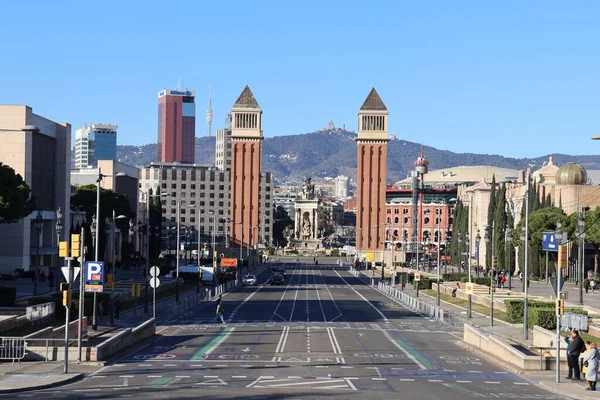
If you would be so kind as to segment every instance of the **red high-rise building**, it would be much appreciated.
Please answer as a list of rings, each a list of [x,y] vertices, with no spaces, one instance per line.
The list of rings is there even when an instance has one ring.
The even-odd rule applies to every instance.
[[[261,124],[262,111],[249,87],[246,86],[231,109],[231,140],[232,146],[231,150],[230,189],[230,233],[232,242],[252,247],[258,243],[258,236],[256,231],[260,226],[260,202],[262,142],[263,138]]]
[[[356,139],[358,149],[357,172],[357,198],[356,217],[357,251],[364,253],[372,253],[374,261],[382,261],[383,257],[384,237],[386,217],[386,187],[387,145],[389,138],[387,133],[388,123],[388,113],[387,108],[374,88],[373,88],[362,105],[358,113],[358,135]]]
[[[186,90],[165,90],[158,92],[158,142],[157,150],[159,162],[168,163],[176,162],[185,163],[194,163],[195,155],[195,92]]]

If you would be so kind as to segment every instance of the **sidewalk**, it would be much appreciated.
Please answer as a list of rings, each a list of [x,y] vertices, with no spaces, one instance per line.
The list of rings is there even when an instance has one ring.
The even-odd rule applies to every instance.
[[[480,350],[471,349],[469,345],[464,346],[491,362],[497,363],[506,368],[520,374],[525,379],[531,383],[544,389],[562,396],[580,399],[600,399],[600,392],[585,391],[585,381],[578,382],[564,379],[566,372],[561,370],[561,383],[555,383],[555,370],[547,371],[528,371],[526,374],[521,371],[517,371],[515,367],[504,363],[491,355]],[[516,324],[512,325],[496,319],[494,327],[489,327],[489,318],[473,311],[471,320],[466,317],[466,309],[447,302],[441,301],[441,306],[444,310],[453,314],[455,318],[454,325],[458,326],[467,323],[476,326],[482,331],[492,333],[501,337],[506,341],[520,345],[526,348],[533,345],[533,336],[529,334],[529,340],[522,339],[523,335],[523,329],[522,324]],[[435,305],[436,298],[428,295],[420,294],[419,298]],[[404,292],[414,297],[416,296],[416,290],[414,290],[412,285],[405,285]],[[371,274],[365,275],[363,272],[362,276],[368,280],[372,278]],[[376,274],[375,286],[379,280]],[[460,324],[455,323],[460,321]]]
[[[25,362],[18,364],[2,363],[0,370],[0,394],[19,392],[49,388],[65,385],[80,380],[86,375],[90,374],[100,369],[103,366],[97,363],[76,364],[70,363],[67,375],[63,373],[64,362],[45,362]]]

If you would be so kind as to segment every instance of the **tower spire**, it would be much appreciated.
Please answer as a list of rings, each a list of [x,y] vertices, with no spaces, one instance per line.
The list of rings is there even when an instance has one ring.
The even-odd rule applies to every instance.
[[[211,85],[209,85],[209,105],[206,111],[206,118],[208,126],[209,132],[209,137],[213,136],[212,135],[212,118],[213,120],[212,111],[212,100],[211,89]]]

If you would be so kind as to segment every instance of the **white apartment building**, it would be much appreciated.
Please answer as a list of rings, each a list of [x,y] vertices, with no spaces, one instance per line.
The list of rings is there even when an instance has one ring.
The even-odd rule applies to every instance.
[[[339,175],[334,179],[335,185],[335,196],[338,200],[342,201],[346,200],[348,196],[349,186],[349,179],[348,177],[343,175]]]
[[[228,227],[227,223],[230,208],[229,181],[229,171],[220,169],[207,165],[168,163],[152,163],[141,170],[140,175],[140,189],[141,195],[140,202],[145,203],[149,188],[155,195],[160,189],[163,217],[163,228],[162,237],[166,236],[169,223],[176,224],[177,210],[177,203],[180,203],[180,219],[181,227],[189,227],[199,231],[205,238],[214,231],[212,226],[216,225],[216,236],[224,237]],[[260,196],[261,206],[260,224],[258,228],[259,242],[269,245],[272,241],[273,207],[271,196],[272,192],[272,177],[270,173],[262,173],[261,178]]]
[[[216,135],[215,137],[216,141],[215,146],[215,166],[220,170],[229,170],[231,165],[231,128],[224,128],[216,131]]]

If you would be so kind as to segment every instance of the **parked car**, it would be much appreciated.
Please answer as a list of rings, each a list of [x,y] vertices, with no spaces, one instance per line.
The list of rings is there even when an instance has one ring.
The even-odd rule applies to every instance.
[[[256,276],[252,275],[247,275],[243,277],[243,285],[248,286],[252,286],[256,285],[257,281]]]
[[[276,273],[282,275],[284,278],[286,275],[286,270],[282,267],[277,267],[275,268],[274,269],[274,273]]]
[[[284,276],[278,273],[276,273],[271,276],[270,281],[271,285],[283,285],[285,281]]]

